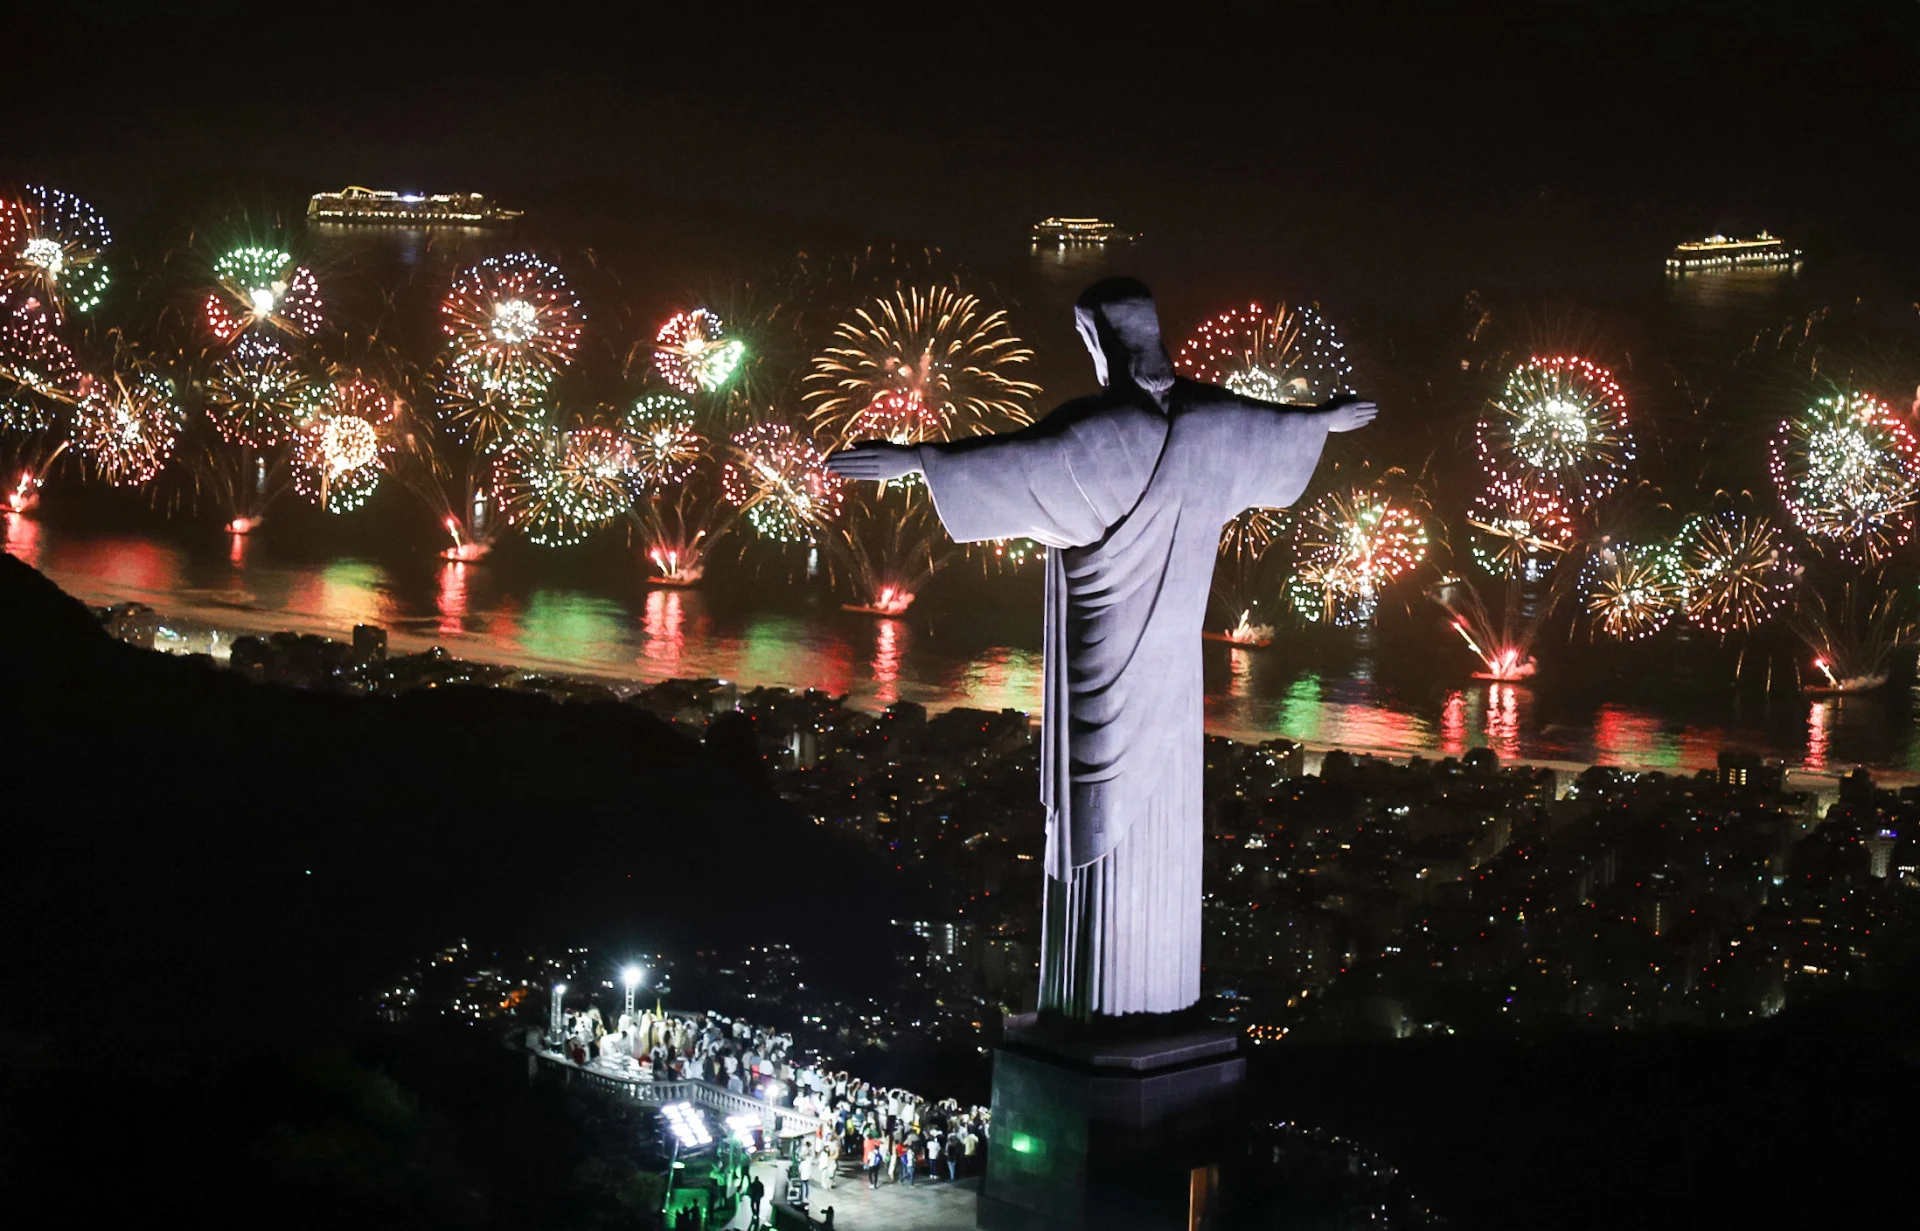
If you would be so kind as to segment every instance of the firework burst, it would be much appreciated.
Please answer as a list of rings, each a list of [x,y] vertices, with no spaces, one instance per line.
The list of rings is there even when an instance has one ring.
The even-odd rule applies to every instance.
[[[629,510],[632,502],[629,486],[633,457],[630,443],[619,433],[600,427],[577,427],[567,431],[539,430],[517,434],[501,452],[494,466],[494,492],[507,522],[538,546],[573,546]]]
[[[214,272],[219,287],[205,301],[205,317],[209,330],[221,341],[230,341],[251,328],[271,328],[301,339],[317,332],[324,323],[319,285],[311,270],[298,264],[289,253],[268,247],[243,247],[223,254],[215,263]]]
[[[1721,635],[1749,631],[1767,622],[1788,603],[1800,573],[1779,530],[1763,517],[1748,518],[1730,510],[1691,518],[1676,542],[1686,571],[1685,615],[1693,625]]]
[[[469,400],[529,404],[541,401],[558,372],[572,362],[581,335],[583,318],[577,298],[558,268],[530,254],[518,253],[482,261],[458,273],[441,305],[442,328],[453,349],[452,366]]]
[[[215,429],[226,442],[257,449],[276,445],[291,432],[294,414],[307,400],[310,379],[301,364],[277,339],[249,330],[212,364],[206,380],[206,414]]]
[[[1543,558],[1569,550],[1576,536],[1573,520],[1564,502],[1555,495],[1497,479],[1475,501],[1467,517],[1472,558],[1481,568],[1497,576],[1514,576],[1537,570]]]
[[[1529,490],[1552,494],[1577,511],[1588,508],[1619,486],[1635,456],[1625,396],[1609,371],[1575,355],[1534,356],[1511,372],[1500,395],[1490,402],[1475,431],[1480,458],[1497,480],[1512,483]]]
[[[1040,387],[1013,374],[1034,355],[1009,329],[1004,311],[986,311],[978,298],[950,287],[902,290],[867,304],[835,327],[831,343],[814,360],[806,378],[811,421],[822,440],[843,441],[882,436],[899,444],[986,433],[1032,422],[1031,404]]]
[[[1245,510],[1227,522],[1222,531],[1218,552],[1222,560],[1251,565],[1256,563],[1286,531],[1291,522],[1287,510],[1255,507]]]
[[[1587,610],[1601,631],[1618,640],[1638,640],[1660,631],[1685,609],[1688,594],[1687,575],[1681,555],[1672,544],[1638,545],[1621,543],[1602,545],[1589,556],[1582,578]]]
[[[81,395],[82,375],[72,353],[56,331],[57,319],[39,295],[28,293],[0,304],[0,381],[10,382],[24,392],[71,404]]]
[[[654,394],[639,399],[627,413],[622,423],[622,431],[630,443],[633,481],[644,490],[656,490],[686,481],[706,449],[706,440],[696,431],[693,406],[686,399],[668,394]]]
[[[103,256],[112,236],[97,211],[86,201],[56,189],[30,185],[16,202],[0,202],[0,262],[4,262],[4,277],[10,285],[36,292],[52,304],[55,314],[66,312],[87,313],[98,305],[111,278]]]
[[[115,486],[140,486],[152,481],[171,457],[186,420],[172,382],[152,371],[140,371],[130,378],[117,374],[105,380],[93,379],[74,409],[74,444],[100,478]]]
[[[838,517],[844,496],[845,482],[825,468],[823,455],[786,425],[778,422],[757,424],[733,436],[731,454],[722,471],[722,488],[726,499],[741,511],[760,535],[786,544],[810,541],[818,529]]]
[[[1259,604],[1258,594],[1265,589],[1270,553],[1285,537],[1292,523],[1290,514],[1284,509],[1250,508],[1231,519],[1224,525],[1219,543],[1211,594],[1221,609],[1232,615],[1248,611]]]
[[[738,339],[727,337],[720,317],[703,307],[675,313],[657,331],[653,355],[655,367],[662,379],[683,392],[693,394],[718,390],[732,378],[745,356],[745,344]]]
[[[293,434],[293,487],[303,497],[338,515],[363,506],[375,491],[386,468],[385,459],[392,447],[387,431],[396,413],[390,393],[371,381],[355,378],[328,385],[314,401],[310,412]]]
[[[1277,403],[1314,404],[1351,391],[1352,367],[1336,330],[1312,306],[1290,307],[1283,302],[1271,309],[1255,302],[1244,308],[1233,308],[1202,323],[1180,348],[1175,361],[1180,370],[1203,382],[1222,386],[1241,395]]]
[[[1783,503],[1792,519],[1810,536],[1836,541],[1844,555],[1872,562],[1908,541],[1912,531],[1914,503],[1920,494],[1920,448],[1905,423],[1885,402],[1863,393],[1844,393],[1817,400],[1807,411],[1782,422],[1772,444],[1771,469]]]
[[[1303,513],[1298,525],[1296,570],[1288,585],[1288,598],[1296,613],[1308,620],[1344,626],[1370,621],[1377,609],[1379,597],[1389,583],[1412,572],[1428,556],[1429,535],[1419,515],[1376,491],[1356,489],[1347,494],[1328,493]]]

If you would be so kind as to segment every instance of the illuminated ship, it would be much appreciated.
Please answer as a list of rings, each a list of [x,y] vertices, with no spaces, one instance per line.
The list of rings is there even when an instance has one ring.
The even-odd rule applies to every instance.
[[[343,191],[316,193],[310,200],[307,215],[311,221],[376,224],[415,227],[439,225],[483,226],[508,224],[519,219],[523,211],[498,208],[480,194],[406,194],[350,186]]]
[[[1137,235],[1119,230],[1113,223],[1091,218],[1069,218],[1051,217],[1033,225],[1031,229],[1032,240],[1036,244],[1045,243],[1063,245],[1093,245],[1130,243],[1138,239]]]
[[[1666,263],[1668,271],[1714,268],[1764,266],[1791,266],[1800,260],[1801,252],[1763,230],[1758,236],[1747,239],[1735,239],[1715,234],[1702,240],[1680,243],[1669,256]]]

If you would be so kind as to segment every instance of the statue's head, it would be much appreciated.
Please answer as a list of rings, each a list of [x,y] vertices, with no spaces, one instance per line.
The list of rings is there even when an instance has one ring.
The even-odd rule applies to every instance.
[[[1076,326],[1093,359],[1098,380],[1103,386],[1130,385],[1140,389],[1164,408],[1166,395],[1175,380],[1172,365],[1162,341],[1157,311],[1148,287],[1134,278],[1116,277],[1099,281],[1082,292],[1075,304]]]

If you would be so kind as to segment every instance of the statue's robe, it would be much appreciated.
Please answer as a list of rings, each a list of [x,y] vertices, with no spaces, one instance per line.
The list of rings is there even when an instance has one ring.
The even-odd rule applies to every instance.
[[[1200,635],[1220,536],[1225,522],[1250,507],[1289,505],[1301,495],[1318,461],[1326,434],[1323,414],[1262,402],[1182,379],[1168,392],[1165,410],[1133,385],[1070,403],[1021,432],[920,447],[925,477],[943,524],[957,541],[1028,537],[1046,546],[1042,796],[1047,812],[1041,1006],[1079,1017],[1184,1010],[1199,998],[1201,934],[1203,691]]]

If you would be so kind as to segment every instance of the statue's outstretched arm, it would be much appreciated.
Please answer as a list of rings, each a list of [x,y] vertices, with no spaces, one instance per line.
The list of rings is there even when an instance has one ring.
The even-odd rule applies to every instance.
[[[837,451],[825,458],[827,468],[844,479],[891,482],[925,471],[919,447],[898,445],[883,441],[861,441]]]
[[[1376,403],[1349,395],[1342,395],[1315,409],[1316,413],[1326,416],[1326,430],[1331,433],[1342,433],[1357,430],[1369,424],[1377,417],[1378,408]]]

